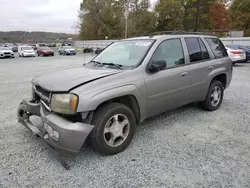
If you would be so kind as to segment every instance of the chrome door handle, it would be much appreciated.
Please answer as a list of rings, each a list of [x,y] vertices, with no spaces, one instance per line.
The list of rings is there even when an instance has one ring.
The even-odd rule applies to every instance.
[[[182,78],[183,77],[186,76],[188,72],[185,72],[181,73]]]
[[[211,70],[213,69],[213,66],[209,66],[208,69]]]

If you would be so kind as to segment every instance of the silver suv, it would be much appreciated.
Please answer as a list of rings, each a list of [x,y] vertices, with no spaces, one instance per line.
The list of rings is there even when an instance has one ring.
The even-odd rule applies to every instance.
[[[224,91],[230,84],[232,77],[232,63],[222,42],[215,36],[182,34],[168,34],[170,35],[147,36],[117,41],[109,46],[91,61],[81,66],[60,71],[35,78],[32,82],[33,95],[30,101],[22,100],[18,110],[18,118],[21,123],[48,144],[51,148],[69,153],[77,153],[85,141],[89,140],[92,147],[98,152],[111,155],[121,152],[128,146],[132,139],[137,125],[147,118],[198,100],[205,110],[212,111],[217,110],[222,103]],[[29,121],[29,117],[33,115],[41,116],[44,129],[40,130]]]

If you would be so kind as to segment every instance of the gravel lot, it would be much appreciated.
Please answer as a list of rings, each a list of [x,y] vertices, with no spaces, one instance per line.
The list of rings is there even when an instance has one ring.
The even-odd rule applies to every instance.
[[[127,150],[115,156],[103,156],[93,152],[89,147],[83,148],[79,155],[75,157],[64,157],[71,166],[70,170],[66,171],[54,158],[44,146],[25,128],[17,122],[16,111],[20,101],[24,98],[28,98],[31,93],[31,79],[48,71],[52,71],[71,66],[80,65],[92,57],[80,53],[75,56],[37,57],[31,58],[0,59],[0,109],[1,113],[0,120],[0,187],[75,187],[181,187],[250,187],[250,99],[250,64],[240,64],[234,67],[234,76],[231,85],[226,91],[224,100],[220,109],[215,112],[208,112],[201,110],[197,104],[192,104],[178,109],[149,119],[139,126],[133,141]],[[35,117],[34,122],[40,123],[39,119]]]

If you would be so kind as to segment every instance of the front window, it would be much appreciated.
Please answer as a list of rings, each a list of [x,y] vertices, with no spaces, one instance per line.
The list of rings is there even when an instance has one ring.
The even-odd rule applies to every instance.
[[[48,47],[42,47],[39,49],[44,50],[50,50],[50,48]]]
[[[31,47],[22,47],[22,50],[33,50],[33,48]]]
[[[157,47],[157,48],[153,56],[150,63],[156,62],[158,61],[162,61],[162,60],[166,62],[167,66],[166,68],[172,68],[177,67],[181,65],[185,64],[184,58],[183,49],[180,39],[169,39],[164,41]]]
[[[98,62],[100,66],[105,66],[105,64],[113,64],[118,65],[123,69],[133,68],[137,66],[143,59],[147,52],[151,46],[153,44],[154,40],[150,40],[146,39],[148,40],[135,40],[119,41],[114,43],[109,46],[103,51],[95,58],[94,58],[92,62]]]
[[[64,49],[71,49],[73,48],[69,46],[65,46]]]
[[[0,50],[9,50],[9,48],[5,47],[0,47]]]

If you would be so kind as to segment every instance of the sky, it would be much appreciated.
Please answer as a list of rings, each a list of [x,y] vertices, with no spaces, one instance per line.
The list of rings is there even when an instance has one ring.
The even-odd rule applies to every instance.
[[[25,31],[38,31],[57,32],[72,33],[76,34],[77,32],[74,26],[76,24],[78,17],[78,12],[80,5],[81,0],[0,0],[0,31],[14,31],[18,30]],[[153,5],[157,0],[150,0]]]

